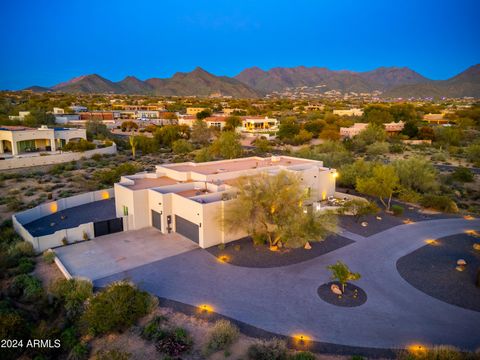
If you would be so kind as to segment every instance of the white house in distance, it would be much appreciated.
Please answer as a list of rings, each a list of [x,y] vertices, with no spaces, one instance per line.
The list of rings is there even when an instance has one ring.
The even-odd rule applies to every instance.
[[[358,135],[362,131],[366,129],[369,124],[367,123],[355,123],[350,127],[340,127],[340,136],[344,138],[352,138]],[[385,131],[389,134],[393,134],[398,133],[402,131],[404,127],[404,122],[401,121],[399,122],[384,123]]]
[[[334,195],[336,173],[334,169],[323,167],[323,162],[284,156],[266,158],[254,157],[199,163],[190,162],[164,165],[158,165],[155,172],[121,177],[120,182],[114,185],[116,213],[116,217],[127,217],[128,230],[153,227],[164,233],[176,232],[199,244],[203,248],[229,242],[244,237],[246,233],[229,233],[222,229],[220,218],[227,203],[231,198],[235,191],[233,186],[237,178],[246,175],[253,175],[263,172],[273,175],[283,170],[297,174],[310,195],[311,202],[315,203]]]
[[[21,121],[25,120],[25,117],[29,115],[30,115],[30,111],[19,111],[19,114],[17,115],[10,115],[9,118],[11,120],[16,120]]]
[[[86,129],[60,128],[49,128],[44,125],[37,129],[21,126],[0,126],[0,154],[4,154],[8,153],[13,156],[16,156],[25,153],[37,151],[56,151],[60,149],[71,140],[86,139]]]

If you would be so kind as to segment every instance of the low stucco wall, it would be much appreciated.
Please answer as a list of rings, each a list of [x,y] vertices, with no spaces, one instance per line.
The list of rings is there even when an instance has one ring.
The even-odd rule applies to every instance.
[[[56,154],[42,156],[40,155],[36,155],[25,157],[22,156],[4,160],[0,160],[0,170],[4,170],[36,166],[62,163],[79,160],[84,157],[89,158],[96,154],[107,155],[116,154],[117,150],[116,146],[114,143],[112,146],[90,150],[83,152],[71,152]]]
[[[93,222],[82,224],[74,228],[64,229],[59,230],[52,234],[36,237],[32,236],[23,225],[56,212],[69,208],[113,197],[114,193],[113,187],[109,189],[96,191],[61,199],[40,205],[31,209],[12,215],[13,226],[16,232],[26,241],[31,242],[36,252],[41,252],[50,248],[63,245],[64,238],[70,243],[78,241],[83,241],[84,233],[86,233],[91,240],[94,236],[94,231]]]

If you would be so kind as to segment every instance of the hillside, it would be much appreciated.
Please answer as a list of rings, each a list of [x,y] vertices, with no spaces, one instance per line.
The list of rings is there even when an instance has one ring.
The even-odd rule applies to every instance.
[[[429,81],[424,83],[400,86],[392,89],[383,94],[384,97],[468,97],[480,98],[480,64],[472,66],[463,72],[447,80]]]
[[[133,76],[128,76],[124,79],[118,82],[113,82],[96,74],[77,77],[63,83],[54,86],[50,89],[56,91],[70,93],[104,93],[127,94],[154,95],[177,96],[209,96],[213,94],[220,94],[224,96],[230,96],[238,98],[255,98],[261,96],[261,93],[252,89],[238,80],[227,77],[214,75],[200,68],[197,68],[191,72],[185,73],[177,73],[171,78],[163,79],[157,78],[153,78],[143,81]]]

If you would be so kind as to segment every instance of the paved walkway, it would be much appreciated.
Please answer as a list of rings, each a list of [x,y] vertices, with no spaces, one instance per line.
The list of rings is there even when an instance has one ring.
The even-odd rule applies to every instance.
[[[443,219],[398,226],[366,238],[356,237],[354,243],[309,261],[285,267],[265,269],[242,268],[219,262],[208,253],[200,249],[187,252],[96,281],[96,286],[102,286],[114,280],[128,277],[140,284],[142,288],[160,296],[192,305],[211,304],[216,312],[271,332],[287,335],[302,333],[311,337],[316,341],[361,347],[384,348],[404,347],[414,343],[433,344],[448,344],[471,350],[480,347],[479,325],[480,313],[451,305],[426,295],[403,280],[396,270],[397,259],[424,245],[426,239],[442,237],[463,232],[468,229],[480,229],[480,220],[469,221],[462,219]],[[316,293],[318,286],[330,280],[326,266],[338,260],[346,262],[352,270],[362,273],[362,279],[355,283],[366,291],[368,298],[364,305],[354,308],[340,308],[322,301]]]
[[[168,234],[163,234],[153,227],[139,230],[115,233],[95,238],[95,239],[55,249],[57,255],[67,269],[72,275],[84,277],[94,280],[114,274],[121,274],[130,269],[196,249],[198,249],[198,245],[176,233]]]

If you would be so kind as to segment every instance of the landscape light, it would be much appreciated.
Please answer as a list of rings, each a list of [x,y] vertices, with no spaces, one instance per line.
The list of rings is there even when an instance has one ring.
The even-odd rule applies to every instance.
[[[224,263],[229,261],[230,260],[229,256],[225,255],[220,256],[218,257],[218,261]]]
[[[198,307],[199,311],[202,313],[209,313],[214,311],[214,307],[208,304],[200,304]]]
[[[53,213],[57,212],[58,210],[58,206],[56,201],[54,202],[52,202],[49,207],[50,211]]]
[[[103,191],[101,195],[103,200],[109,199],[110,197],[109,193],[107,191]]]

